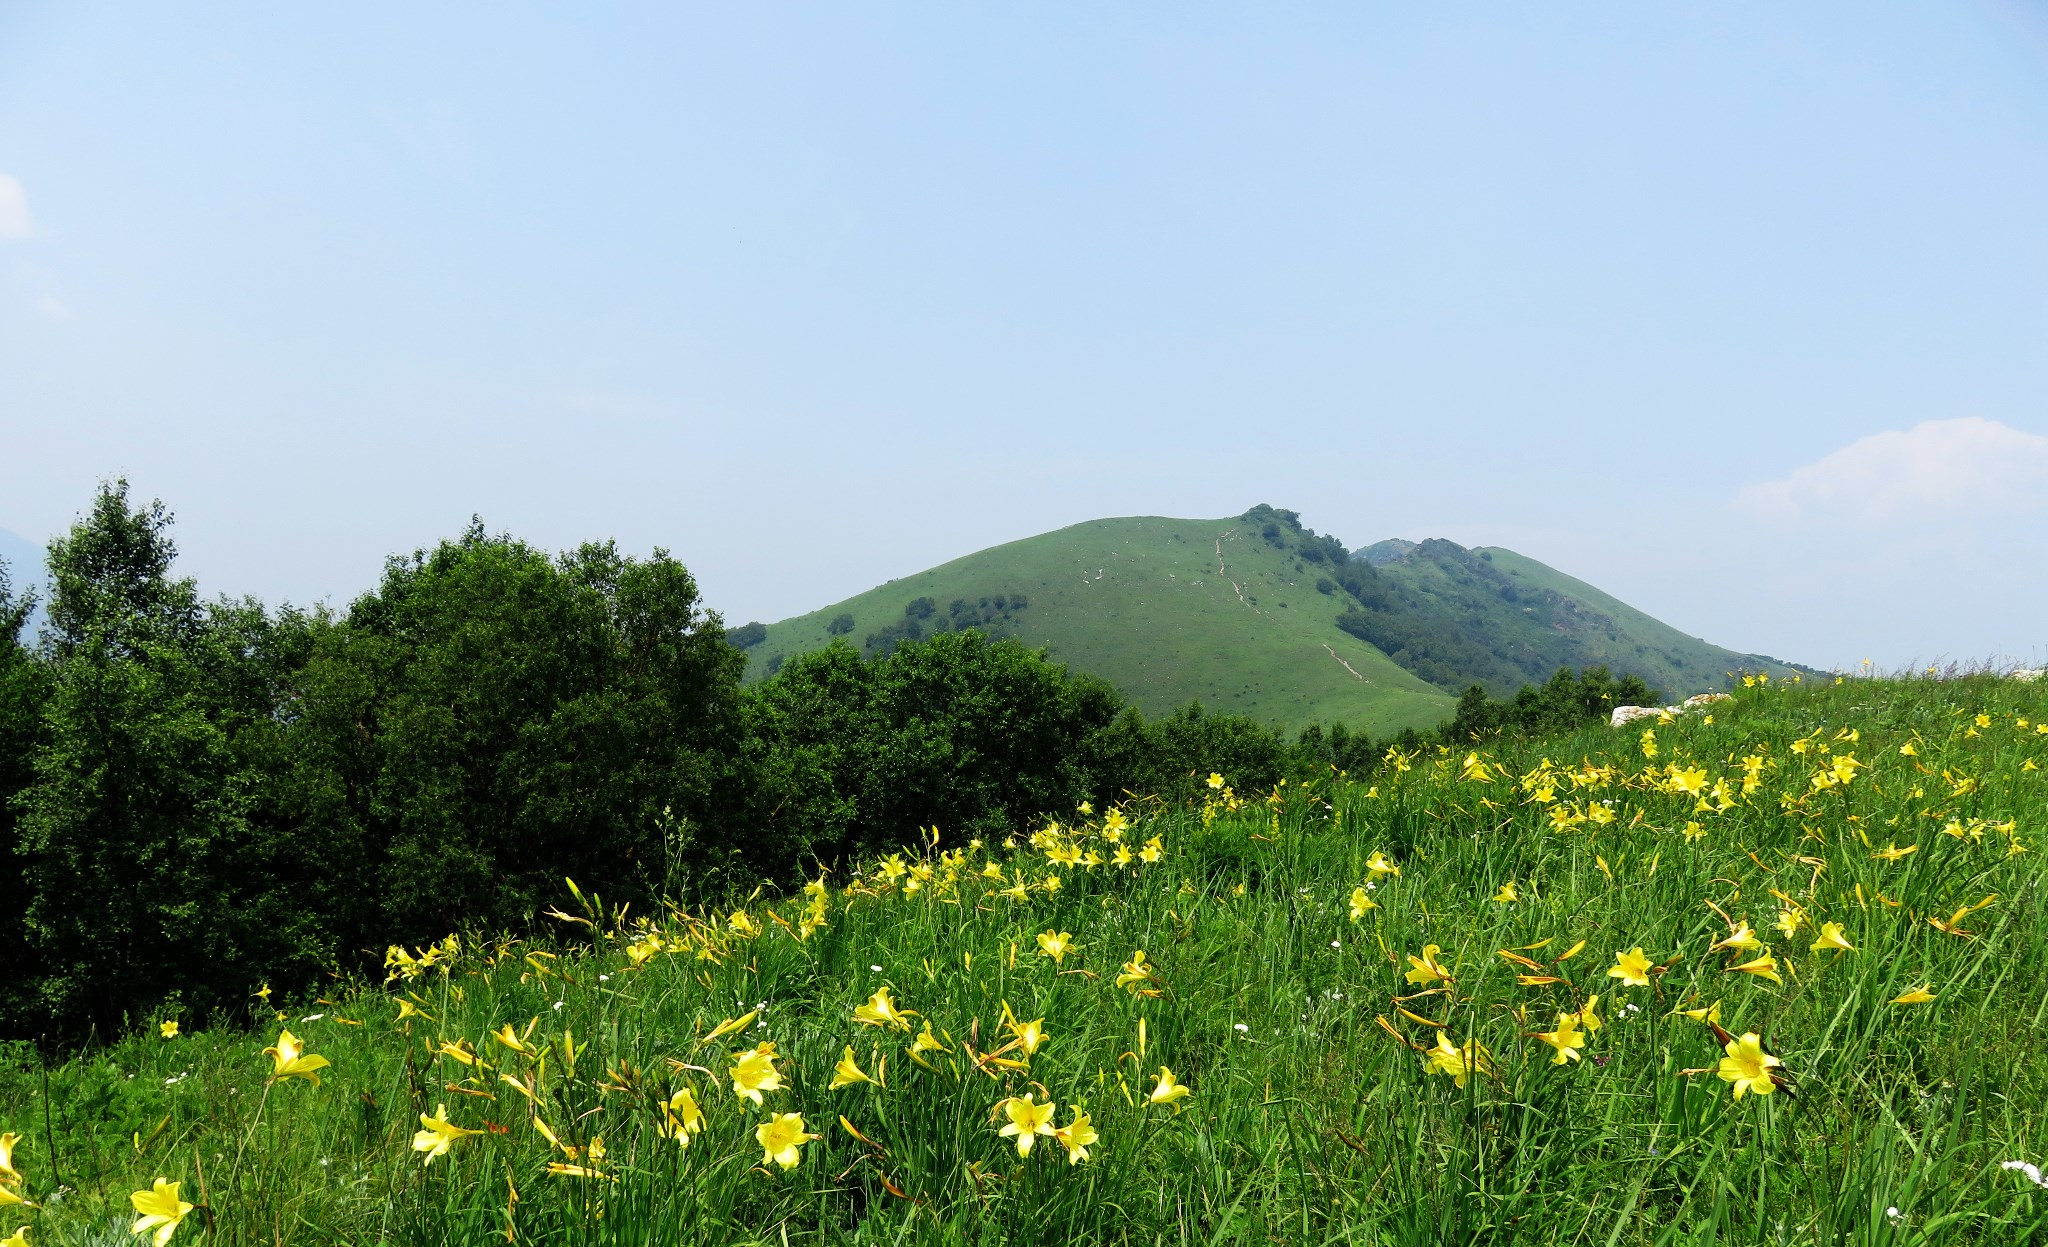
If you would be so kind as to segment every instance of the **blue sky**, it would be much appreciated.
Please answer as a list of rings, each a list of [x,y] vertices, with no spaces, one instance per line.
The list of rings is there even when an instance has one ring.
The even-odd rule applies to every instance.
[[[1716,642],[1825,665],[1995,654],[2048,658],[2048,578],[2038,538],[2048,497],[2048,8],[2039,3],[1669,6],[863,6],[116,6],[0,3],[0,527],[37,540],[69,523],[101,477],[121,473],[177,510],[184,565],[210,590],[337,604],[374,583],[383,556],[457,533],[471,515],[549,547],[598,536],[675,551],[730,620],[783,617],[980,547],[1104,514],[1226,515],[1269,501],[1358,546],[1392,534],[1516,547]]]

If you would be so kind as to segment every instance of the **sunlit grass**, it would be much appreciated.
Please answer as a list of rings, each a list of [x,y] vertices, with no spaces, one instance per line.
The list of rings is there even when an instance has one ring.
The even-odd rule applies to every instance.
[[[172,1013],[49,1067],[19,1049],[0,1072],[0,1128],[19,1135],[9,1189],[41,1206],[0,1208],[0,1235],[28,1223],[31,1243],[130,1241],[130,1193],[171,1178],[194,1207],[174,1232],[230,1242],[2023,1242],[2048,1234],[2048,1192],[2008,1161],[2042,1162],[2048,919],[2039,887],[2044,798],[2041,686],[1984,678],[1751,689],[1673,721],[1394,760],[1366,782],[1216,791],[1204,808],[1075,813],[1060,833],[955,844],[945,833],[908,835],[897,857],[790,898],[736,898],[725,910],[640,916],[566,890],[554,940],[493,939],[465,933],[457,950],[409,950],[387,989],[341,985],[281,1011],[252,1001],[256,1028],[160,1036]],[[1097,1137],[1077,1162],[1051,1131],[1084,1111]],[[283,1028],[326,1066],[273,1078],[290,1052]],[[1756,1035],[1760,1056],[1721,1075],[1727,1046]]]

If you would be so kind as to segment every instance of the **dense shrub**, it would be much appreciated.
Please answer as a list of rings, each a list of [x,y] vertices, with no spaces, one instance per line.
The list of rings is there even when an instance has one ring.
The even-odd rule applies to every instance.
[[[1461,742],[1504,733],[1537,734],[1571,730],[1608,717],[1615,705],[1656,705],[1662,695],[1634,674],[1616,678],[1604,667],[1594,667],[1579,674],[1562,667],[1542,686],[1525,686],[1510,698],[1489,701],[1480,685],[1470,686],[1462,696],[1453,719],[1440,730],[1440,736],[1448,742]]]
[[[816,839],[812,852],[826,860],[893,844],[914,828],[935,825],[958,832],[1009,830],[1038,815],[1066,811],[1094,789],[1084,744],[1118,717],[1122,700],[1106,683],[1076,676],[1020,644],[967,631],[940,634],[921,644],[905,644],[884,661],[867,661],[842,643],[795,659],[753,691],[761,709],[755,728],[769,747],[799,752],[823,762],[843,803],[845,821],[836,834]]]

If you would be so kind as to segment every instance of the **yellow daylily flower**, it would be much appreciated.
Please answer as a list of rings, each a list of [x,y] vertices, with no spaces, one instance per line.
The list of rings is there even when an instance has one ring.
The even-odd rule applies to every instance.
[[[1074,948],[1074,944],[1071,934],[1063,931],[1050,930],[1037,935],[1037,944],[1043,954],[1051,958],[1057,964],[1061,963],[1065,955]]]
[[[1457,1087],[1462,1089],[1471,1074],[1488,1072],[1489,1060],[1484,1048],[1472,1042],[1461,1047],[1452,1044],[1445,1032],[1439,1030],[1437,1045],[1424,1053],[1426,1067],[1429,1071],[1451,1077]]]
[[[921,1032],[913,1039],[910,1050],[913,1055],[928,1051],[950,1051],[934,1036],[929,1019],[923,1025]]]
[[[426,1153],[423,1164],[430,1165],[433,1159],[447,1154],[455,1142],[462,1138],[480,1135],[485,1132],[457,1127],[448,1120],[445,1104],[438,1104],[435,1115],[419,1114],[422,1129],[415,1133],[412,1142],[413,1150]]]
[[[1155,1086],[1147,1098],[1147,1104],[1172,1104],[1177,1106],[1179,1101],[1192,1094],[1189,1088],[1178,1082],[1170,1069],[1163,1066],[1159,1069],[1158,1079]]]
[[[1145,952],[1141,949],[1135,951],[1131,959],[1123,965],[1122,970],[1114,981],[1116,987],[1135,989],[1152,978],[1152,968],[1147,962]]]
[[[844,1048],[842,1056],[835,1066],[834,1075],[829,1085],[828,1090],[836,1090],[846,1086],[862,1083],[874,1083],[875,1080],[860,1069],[855,1060],[853,1049],[849,1045]]]
[[[907,1031],[909,1027],[908,1017],[917,1015],[912,1011],[903,1010],[893,1000],[890,988],[885,985],[875,991],[866,1003],[855,1008],[854,1019],[857,1023],[874,1026],[889,1026]]]
[[[544,1171],[551,1176],[556,1176],[617,1181],[616,1178],[596,1167],[562,1162],[550,1162]],[[593,1141],[594,1150],[598,1141]]]
[[[20,1139],[20,1134],[13,1132],[0,1133],[0,1184],[23,1182],[23,1175],[14,1167],[13,1152]]]
[[[773,1041],[765,1041],[754,1048],[734,1053],[729,1074],[736,1096],[750,1100],[758,1106],[764,1104],[763,1093],[783,1088],[781,1075],[775,1064],[775,1046]]]
[[[1589,1034],[1598,1030],[1603,1024],[1602,1020],[1597,1016],[1596,1009],[1600,998],[1597,994],[1589,997],[1586,1003],[1578,1012],[1580,1023]]]
[[[287,1030],[282,1030],[275,1045],[264,1050],[264,1054],[272,1057],[274,1063],[270,1081],[275,1082],[294,1077],[305,1077],[316,1086],[320,1084],[318,1071],[329,1067],[328,1058],[304,1053],[301,1041]]]
[[[1777,963],[1773,954],[1767,953],[1752,961],[1731,967],[1732,970],[1770,979],[1773,982],[1783,986],[1783,981],[1777,972]]]
[[[1648,987],[1650,982],[1648,975],[1650,963],[1641,946],[1637,946],[1632,951],[1616,953],[1616,964],[1605,972],[1608,977],[1619,979],[1627,986]]]
[[[1929,984],[1923,984],[1906,992],[1895,998],[1890,1002],[1896,1005],[1927,1003],[1938,998],[1929,991]]]
[[[661,1134],[675,1138],[679,1147],[688,1147],[693,1138],[703,1130],[706,1120],[691,1088],[684,1087],[673,1094],[664,1106],[664,1121],[659,1129]]]
[[[1378,877],[1389,875],[1398,877],[1401,873],[1400,867],[1389,860],[1383,851],[1375,850],[1366,863],[1366,868],[1371,875]]]
[[[1854,952],[1854,947],[1845,939],[1843,924],[1836,922],[1829,922],[1823,924],[1818,938],[1812,943],[1810,950],[1816,952],[1826,949],[1838,952]]]
[[[1765,1095],[1773,1093],[1777,1083],[1770,1070],[1783,1064],[1780,1059],[1762,1050],[1759,1036],[1751,1031],[1727,1043],[1717,1071],[1719,1077],[1732,1084],[1735,1099],[1739,1100],[1746,1093]]]
[[[1073,1120],[1053,1131],[1053,1137],[1065,1148],[1069,1164],[1077,1164],[1088,1159],[1088,1149],[1100,1139],[1086,1112],[1071,1105]]]
[[[29,1230],[27,1226],[20,1226],[8,1238],[0,1239],[0,1247],[30,1247],[28,1236]]]
[[[1035,1093],[1028,1092],[1022,1097],[1011,1097],[1001,1102],[998,1107],[1009,1120],[999,1133],[1001,1137],[1014,1138],[1019,1157],[1028,1157],[1036,1138],[1042,1135],[1050,1137],[1056,1133],[1051,1121],[1056,1109],[1056,1102],[1049,1100],[1042,1104],[1035,1102]]]
[[[1355,922],[1362,920],[1365,914],[1379,905],[1372,899],[1363,886],[1355,887],[1349,899],[1350,919]]]
[[[158,1177],[150,1190],[133,1192],[130,1197],[133,1209],[140,1215],[130,1228],[133,1234],[152,1233],[153,1247],[164,1247],[195,1205],[180,1199],[179,1192],[182,1183]]]
[[[1717,1000],[1709,1006],[1705,1007],[1673,1010],[1692,1020],[1709,1022],[1718,1025],[1721,1019],[1721,1002]]]
[[[160,1023],[158,1028],[161,1039],[168,1040],[176,1038],[179,1034],[179,1024],[174,1018]]]
[[[776,1113],[756,1128],[755,1135],[764,1153],[763,1165],[773,1163],[786,1170],[793,1169],[801,1163],[801,1146],[821,1136],[806,1132],[804,1118],[800,1112]]]
[[[1027,1056],[1035,1056],[1037,1051],[1046,1042],[1048,1037],[1043,1024],[1045,1019],[1041,1018],[1027,1023],[1021,1023],[1010,1016],[1004,1024]],[[1007,1004],[1005,1010],[1007,1016]]]
[[[1407,959],[1411,966],[1404,974],[1406,981],[1413,985],[1430,985],[1440,982],[1453,982],[1453,977],[1441,965],[1437,959],[1442,950],[1438,945],[1428,944],[1420,957],[1409,955]]]
[[[1580,1049],[1585,1046],[1586,1038],[1579,1026],[1580,1016],[1571,1012],[1559,1015],[1556,1027],[1552,1032],[1540,1033],[1535,1036],[1557,1050],[1552,1064],[1561,1065],[1581,1059]]]
[[[1745,921],[1738,924],[1728,936],[1712,945],[1709,951],[1717,951],[1725,949],[1735,949],[1745,951],[1755,951],[1767,947],[1763,941],[1755,936],[1748,923]]]
[[[1502,884],[1492,899],[1498,903],[1515,903],[1520,899],[1515,881],[1511,880]]]

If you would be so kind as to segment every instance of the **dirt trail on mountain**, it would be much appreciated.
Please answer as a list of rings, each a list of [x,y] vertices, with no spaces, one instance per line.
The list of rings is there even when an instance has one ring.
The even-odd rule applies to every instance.
[[[1365,677],[1357,671],[1330,646],[1325,643],[1322,647],[1351,674],[1360,681],[1364,681]]]
[[[1222,541],[1235,535],[1235,530],[1226,530],[1215,539],[1214,548],[1218,563],[1218,570],[1216,574],[1226,579],[1233,589],[1240,602],[1256,613],[1263,615],[1267,614],[1248,599],[1239,583],[1226,576],[1226,564],[1223,556]]]

